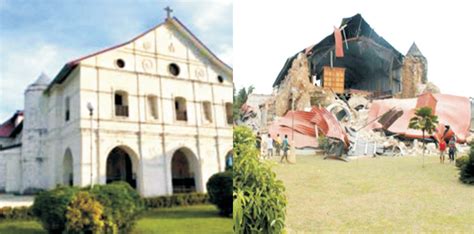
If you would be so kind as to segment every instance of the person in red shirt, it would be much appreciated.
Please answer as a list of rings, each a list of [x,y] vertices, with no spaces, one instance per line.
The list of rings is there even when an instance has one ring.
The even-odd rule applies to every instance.
[[[440,163],[443,163],[444,165],[445,155],[444,157],[444,152],[446,149],[446,142],[443,140],[445,139],[441,140],[439,143],[440,157]]]

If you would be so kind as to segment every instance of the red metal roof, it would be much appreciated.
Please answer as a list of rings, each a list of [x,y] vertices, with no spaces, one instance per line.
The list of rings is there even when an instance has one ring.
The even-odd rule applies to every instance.
[[[1,125],[0,126],[0,137],[10,137],[12,133],[15,129],[20,123],[21,122],[15,123],[18,121],[16,121],[19,116],[23,116],[23,111],[17,111],[11,118],[6,121]]]
[[[324,108],[313,107],[310,112],[300,111],[290,111],[284,116],[272,124],[269,128],[269,132],[273,138],[278,134],[281,136],[288,135],[288,138],[291,140],[293,132],[294,134],[295,147],[299,148],[310,147],[318,148],[318,143],[316,137],[316,127],[320,130],[319,134],[329,137],[339,139],[344,142],[346,149],[349,145],[349,141],[345,131],[333,114],[328,111]]]
[[[409,138],[422,138],[422,132],[419,130],[409,129],[408,126],[409,121],[414,115],[416,108],[426,105],[431,106],[435,105],[435,113],[438,117],[440,125],[449,125],[451,129],[456,135],[458,142],[464,142],[469,135],[471,112],[471,107],[469,99],[466,97],[457,96],[445,94],[434,94],[430,97],[431,94],[427,94],[419,97],[420,98],[404,99],[391,99],[377,100],[373,102],[370,108],[367,122],[371,122],[376,118],[394,107],[397,107],[403,110],[403,115],[399,118],[390,126],[385,130],[402,135]],[[371,129],[382,128],[381,124],[375,121],[366,127],[366,129]],[[444,132],[444,127],[437,126],[439,132],[442,128]],[[442,133],[438,132],[434,137],[442,135]]]

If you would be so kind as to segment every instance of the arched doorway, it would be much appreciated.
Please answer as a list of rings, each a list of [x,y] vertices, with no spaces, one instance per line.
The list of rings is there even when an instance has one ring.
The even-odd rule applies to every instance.
[[[63,161],[63,185],[69,186],[73,186],[73,162],[72,154],[70,150],[71,149],[67,149],[64,156]]]
[[[109,154],[107,158],[106,167],[106,183],[111,183],[115,181],[125,181],[131,185],[131,187],[136,188],[136,175],[133,168],[133,163],[131,158],[129,154],[123,149],[119,147],[115,147]]]
[[[231,149],[227,154],[225,158],[225,170],[232,169],[233,163],[233,152]]]
[[[179,149],[173,154],[171,162],[172,180],[173,193],[185,193],[196,192],[199,185],[198,186],[200,172],[197,160],[191,151],[183,148]]]

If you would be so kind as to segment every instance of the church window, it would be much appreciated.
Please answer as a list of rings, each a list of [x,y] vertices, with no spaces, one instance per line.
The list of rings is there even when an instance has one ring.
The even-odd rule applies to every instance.
[[[117,67],[122,68],[126,67],[125,66],[125,61],[122,59],[117,59],[116,62]]]
[[[212,123],[212,119],[211,104],[209,101],[205,101],[201,104],[203,104],[203,108],[204,116],[205,123]]]
[[[182,97],[176,97],[175,100],[175,106],[176,120],[181,121],[187,121],[187,115],[186,104],[186,100]]]
[[[128,100],[127,93],[123,91],[117,91],[114,96],[115,108],[115,115],[118,116],[123,116],[128,117],[129,115]]]
[[[223,83],[224,82],[224,78],[222,76],[218,75],[217,78],[220,83]]]
[[[70,98],[68,97],[66,97],[65,102],[65,120],[66,122],[69,121],[70,117]]]
[[[151,95],[147,97],[148,103],[148,112],[150,116],[154,119],[158,119],[157,102],[157,97],[153,95]]]
[[[180,72],[180,69],[178,65],[174,63],[171,63],[168,68],[171,75],[172,74],[174,76],[178,76]]]
[[[233,110],[232,103],[229,103],[229,102],[225,104],[225,108],[226,114],[227,124],[229,124],[229,125],[233,124],[233,112],[232,114]]]

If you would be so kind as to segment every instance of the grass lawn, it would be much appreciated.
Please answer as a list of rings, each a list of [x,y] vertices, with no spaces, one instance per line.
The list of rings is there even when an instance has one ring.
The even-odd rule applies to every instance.
[[[290,233],[339,232],[444,232],[448,233],[455,232],[474,233],[474,186],[468,186],[459,182],[457,168],[452,164],[440,164],[437,157],[425,157],[425,168],[422,168],[422,157],[391,157],[361,158],[347,162],[336,160],[324,160],[319,156],[297,156],[297,163],[293,165],[279,164],[273,168],[277,175],[285,184],[288,201],[286,221],[287,229]]]
[[[233,233],[233,222],[232,218],[218,216],[217,207],[210,205],[198,205],[196,206],[171,208],[148,211],[138,222],[137,226],[135,229],[134,233],[138,234],[153,233]]]
[[[171,208],[151,210],[144,213],[142,218],[138,220],[137,225],[133,233],[137,234],[160,233],[233,233],[232,228],[232,219],[218,216],[218,212],[214,205],[198,205],[196,206]],[[0,233],[5,234],[27,234],[46,233],[38,222],[34,221],[2,221],[0,224]]]

